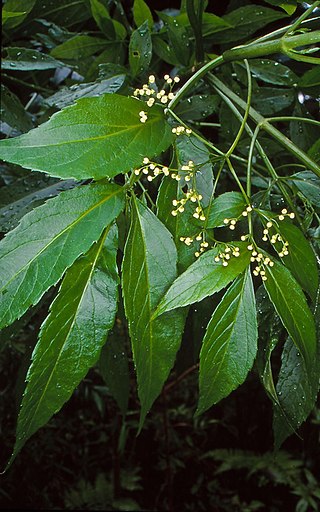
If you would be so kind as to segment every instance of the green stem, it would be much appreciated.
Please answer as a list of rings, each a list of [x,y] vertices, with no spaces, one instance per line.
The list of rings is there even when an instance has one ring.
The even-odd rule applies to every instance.
[[[247,203],[250,204],[250,200],[246,193],[246,192],[243,187],[242,184],[239,179],[234,168],[233,167],[229,158],[226,158],[226,162],[232,175],[233,176]]]
[[[247,60],[245,60],[245,64],[247,73],[248,87],[247,100],[245,113],[240,127],[236,137],[226,154],[226,156],[228,159],[237,146],[245,128],[249,114],[250,107],[252,94],[252,82],[250,70],[249,65]]]
[[[281,179],[276,172],[272,164],[264,150],[260,144],[257,140],[257,136],[262,125],[257,126],[254,133],[247,123],[246,130],[249,135],[255,142],[256,147],[266,166],[272,178],[277,185],[287,203],[295,214],[297,220],[304,234],[306,233],[302,220],[291,198],[283,184],[281,183]],[[218,90],[219,94],[240,121],[242,121],[242,116],[230,99],[226,96],[222,92]],[[250,175],[250,182],[251,180],[251,173]],[[250,191],[251,189],[251,182],[250,184]],[[248,182],[247,185],[248,188]]]
[[[216,147],[206,139],[204,138],[196,132],[192,130],[192,134],[199,140],[211,149],[218,155],[221,156],[225,156],[223,152]],[[165,111],[165,113],[169,113],[178,123],[186,128],[190,127],[182,120],[168,107]]]
[[[203,42],[202,31],[202,14],[204,5],[204,0],[200,0],[198,3],[198,13],[195,12],[194,4],[194,0],[186,0],[186,8],[188,17],[195,36],[195,46],[196,44],[195,52],[196,62],[203,62],[204,58]]]
[[[280,143],[284,147],[299,160],[302,162],[320,178],[320,169],[316,162],[311,159],[306,153],[299,148],[288,138],[281,133],[278,129],[273,126],[262,116],[254,109],[250,106],[249,116],[258,124],[260,124],[261,128],[268,133]],[[227,96],[236,104],[245,111],[246,109],[246,102],[240,98],[216,77],[210,74],[208,77],[209,82],[217,89],[223,92]]]
[[[195,83],[207,73],[217,67],[223,63],[223,58],[224,57],[220,56],[209,62],[199,69],[181,88],[170,102],[168,105],[168,109],[171,110],[175,107],[182,97],[186,95],[186,93],[194,87]]]
[[[260,43],[256,43],[256,41],[247,45],[240,46],[227,51],[222,54],[224,62],[254,58],[260,57],[277,53],[282,53],[286,54],[298,47],[315,44],[320,42],[320,29],[312,32],[308,32],[288,37],[283,37],[279,39]]]
[[[320,5],[320,3],[319,1],[315,1],[302,15],[298,18],[286,32],[285,34],[293,34],[294,32],[300,25],[313,11],[316,7]]]
[[[294,121],[303,122],[315,125],[319,127],[320,127],[320,122],[316,120],[308,118],[299,117],[295,116],[281,116],[277,117],[267,118],[264,120],[269,123],[276,122],[284,122],[289,121],[287,122]]]

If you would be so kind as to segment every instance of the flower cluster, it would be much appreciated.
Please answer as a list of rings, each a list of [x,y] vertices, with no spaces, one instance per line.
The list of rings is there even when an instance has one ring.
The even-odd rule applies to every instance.
[[[246,207],[246,208],[238,217],[229,219],[230,218],[225,218],[223,222],[224,222],[225,225],[229,227],[230,230],[235,230],[236,224],[241,217],[246,217],[253,209],[251,205],[250,205]]]
[[[219,262],[222,261],[222,265],[226,267],[229,263],[229,259],[230,260],[232,256],[235,257],[239,257],[240,255],[240,248],[236,246],[226,245],[224,249],[224,251],[220,251],[216,257],[214,259],[215,262]]]
[[[198,205],[195,209],[194,214],[193,212],[193,217],[202,221],[206,220],[200,201],[202,200],[202,195],[195,190],[191,188],[186,192],[185,196],[179,200],[175,198],[172,202],[173,206],[177,208],[171,211],[172,216],[176,216],[180,213],[184,213],[186,202],[190,201],[193,203],[198,203]]]
[[[190,135],[192,132],[193,131],[189,128],[185,128],[184,126],[180,125],[172,128],[172,133],[173,133],[178,136],[178,135],[182,135],[185,134]]]
[[[140,97],[140,99],[146,99],[147,106],[151,108],[157,100],[164,105],[173,99],[175,95],[172,91],[174,85],[178,83],[181,79],[177,76],[172,78],[168,75],[164,76],[165,83],[163,89],[158,90],[156,83],[155,75],[150,75],[147,84],[143,84],[141,88],[134,89],[133,96],[136,97]],[[169,85],[169,91],[167,89]]]
[[[148,119],[147,114],[145,111],[140,111],[139,114],[140,118],[140,122],[143,123],[145,123],[147,120]]]

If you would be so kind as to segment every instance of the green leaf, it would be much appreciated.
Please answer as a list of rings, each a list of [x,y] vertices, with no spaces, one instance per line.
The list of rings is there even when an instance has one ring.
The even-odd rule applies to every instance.
[[[310,202],[316,206],[319,206],[320,202],[320,179],[311,171],[303,171],[295,174],[291,176],[292,181],[299,190]]]
[[[151,12],[148,6],[145,2],[144,0],[134,0],[133,9],[133,13],[134,21],[137,27],[141,26],[146,20],[148,23],[149,29],[151,29],[153,25],[153,17]]]
[[[297,6],[297,0],[264,0],[269,4],[281,7],[288,15],[292,15],[296,10]]]
[[[268,87],[260,87],[255,93],[252,99],[252,103],[253,107],[257,109],[260,114],[265,115],[271,115],[276,114],[280,111],[285,109],[291,106],[294,101],[295,97],[295,93],[293,89],[289,89]]]
[[[316,65],[310,69],[303,74],[300,78],[298,82],[299,87],[303,88],[312,87],[320,85],[320,65]]]
[[[213,314],[207,328],[200,354],[200,364],[199,385],[200,391],[198,407],[196,414],[200,414],[228,395],[244,381],[253,364],[257,349],[257,324],[254,291],[249,267],[245,273],[237,278],[227,291]]]
[[[100,52],[105,49],[108,45],[108,40],[96,37],[84,35],[76,35],[65,42],[57,46],[51,51],[51,55],[56,58],[69,60],[72,59],[82,59],[93,55],[98,52]]]
[[[318,139],[313,145],[308,152],[309,156],[318,163],[320,164],[320,139]]]
[[[194,95],[184,100],[180,101],[175,110],[178,116],[183,119],[188,120],[196,120],[203,119],[217,112],[220,101],[220,99],[218,96],[210,95]]]
[[[179,239],[183,237],[189,236],[194,237],[199,233],[199,227],[195,224],[193,215],[194,209],[188,202],[185,206],[185,210],[182,215],[173,216],[171,213],[172,209],[172,201],[186,196],[181,189],[181,183],[168,177],[164,178],[159,188],[157,199],[157,216],[170,232],[174,239],[176,245],[178,256],[178,267],[179,273],[185,270],[195,259],[195,253],[199,248],[200,243],[196,241],[192,244],[188,246]]]
[[[314,320],[311,312],[307,304],[306,299],[299,285],[290,272],[281,263],[275,262],[273,267],[267,266],[265,268],[267,280],[264,281],[264,285],[273,304],[284,326],[298,349],[302,354],[306,362],[307,368],[312,369],[316,350],[316,337]]]
[[[307,291],[311,298],[314,299],[316,295],[319,281],[316,257],[309,243],[304,236],[300,229],[289,222],[282,221],[278,223],[278,229],[283,239],[289,243],[288,250],[289,254],[283,257],[283,262],[287,268],[291,271],[293,275],[305,291]]]
[[[107,93],[109,94],[117,92],[123,85],[125,78],[124,73],[105,80],[98,81],[91,83],[83,83],[71,86],[70,88],[63,88],[51,96],[45,99],[45,103],[50,106],[55,106],[61,109],[70,105],[81,98],[87,97],[100,96]]]
[[[1,60],[1,68],[5,70],[18,71],[24,71],[43,70],[59,68],[64,66],[64,64],[58,61],[49,55],[45,54],[33,49],[13,47],[3,49],[6,53],[6,57]]]
[[[208,208],[206,212],[207,221],[206,226],[208,228],[220,227],[225,226],[224,219],[232,219],[240,217],[246,206],[245,200],[242,194],[238,192],[227,192],[222,194],[215,199]]]
[[[176,249],[169,231],[165,227],[149,209],[134,198],[132,202],[132,219],[130,229],[125,248],[122,271],[122,285],[125,310],[128,321],[134,359],[137,375],[139,397],[141,404],[140,428],[149,409],[161,391],[163,385],[174,363],[176,353],[180,345],[183,326],[184,315],[182,311],[170,313],[160,319],[152,319],[152,314],[159,301],[177,275],[176,266],[177,256]]]
[[[151,61],[152,53],[152,42],[150,32],[148,25],[148,21],[145,21],[142,25],[133,32],[130,38],[129,49],[129,61],[131,72],[134,77],[148,70]]]
[[[274,406],[274,413],[273,426],[276,448],[279,448],[286,438],[297,430],[306,419],[314,407],[319,387],[319,362],[313,371],[306,367],[305,362],[293,341],[289,337],[284,346],[280,370],[276,389],[278,399],[280,406]]]
[[[16,27],[22,23],[29,13],[33,8],[37,0],[7,0],[3,7],[2,14],[2,24],[5,25],[5,29],[11,29]]]
[[[165,120],[162,107],[154,105],[150,110],[143,101],[118,95],[107,94],[100,97],[80,99],[77,104],[69,107],[53,115],[51,119],[39,127],[22,136],[11,139],[0,141],[0,156],[3,160],[18,164],[24,167],[45,172],[55,177],[80,179],[89,178],[98,179],[107,176],[112,177],[119,173],[128,171],[134,166],[141,166],[144,156],[152,157],[159,154],[167,148],[173,139],[170,125]],[[141,123],[139,113],[142,109],[147,112],[148,119],[145,123]]]
[[[0,231],[7,232],[15,228],[23,216],[33,209],[41,204],[46,200],[57,195],[62,191],[67,190],[76,186],[76,181],[70,180],[60,181],[35,172],[26,176],[25,175],[11,184],[4,187],[0,188]]]
[[[120,318],[117,318],[114,326],[108,337],[106,344],[103,346],[100,357],[98,368],[111,394],[117,403],[124,418],[126,414],[128,405],[130,386],[130,381],[127,352],[125,344],[126,338],[125,328],[123,323]]]
[[[203,37],[208,37],[212,34],[219,32],[225,29],[226,28],[232,27],[232,25],[223,18],[217,16],[211,13],[207,13],[205,11],[202,15],[202,31]]]
[[[213,189],[213,173],[212,164],[210,160],[210,153],[205,144],[200,141],[193,135],[189,136],[180,135],[182,136],[177,137],[175,142],[176,152],[179,169],[186,164],[191,160],[193,161],[197,170],[195,176],[196,189],[198,193],[202,195],[201,203],[203,207],[207,207],[212,197]],[[189,183],[190,189],[194,186]],[[179,173],[183,176],[183,171]]]
[[[232,256],[228,263],[228,266],[223,266],[222,261],[216,262],[215,259],[224,248],[218,247],[207,252],[201,256],[181,275],[175,280],[161,301],[154,316],[158,316],[167,311],[190,304],[201,301],[202,299],[219,291],[225,287],[249,265],[251,253],[247,249],[247,243],[235,241],[227,245],[234,247],[239,247],[241,256],[237,257]]]
[[[37,303],[45,292],[60,279],[67,268],[99,238],[104,227],[116,218],[124,206],[124,192],[121,187],[110,184],[94,184],[84,187],[80,187],[66,191],[26,215],[21,221],[17,228],[10,232],[0,243],[0,292],[1,296],[0,309],[0,328],[8,325],[18,318],[32,305]]]
[[[45,2],[37,1],[31,14],[33,19],[44,19],[55,23],[64,27],[69,27],[76,24],[79,24],[92,17],[87,0],[74,0],[66,2],[66,0],[46,0]]]
[[[125,39],[126,35],[126,30],[124,26],[118,21],[111,18],[107,9],[100,0],[90,0],[90,3],[92,14],[98,26],[108,39],[112,40],[116,40],[119,38],[120,40]]]
[[[282,64],[276,61],[267,59],[250,59],[250,69],[254,77],[258,78],[264,82],[269,83],[276,85],[292,86],[293,84],[298,82],[298,77],[289,67]],[[240,64],[244,67],[242,63]]]
[[[49,314],[41,328],[39,339],[32,356],[32,362],[26,378],[27,384],[23,397],[17,425],[16,442],[12,458],[16,456],[27,440],[57,412],[70,397],[73,391],[97,360],[108,333],[114,322],[117,305],[117,294],[118,280],[116,262],[117,240],[117,231],[114,226],[105,230],[99,241],[92,246],[88,253],[75,262],[68,270],[64,278],[58,294],[51,306]]]
[[[32,128],[32,123],[31,118],[25,110],[18,97],[2,84],[1,85],[1,122],[5,122],[10,126],[22,132],[26,132]]]
[[[232,28],[217,34],[216,39],[218,43],[228,43],[241,40],[247,38],[260,29],[263,28],[272,22],[286,17],[286,14],[280,12],[273,9],[252,4],[236,9],[222,17]]]

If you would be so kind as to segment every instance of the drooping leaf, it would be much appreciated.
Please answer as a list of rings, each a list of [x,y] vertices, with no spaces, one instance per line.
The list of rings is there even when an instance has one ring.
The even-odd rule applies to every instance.
[[[98,0],[90,0],[90,5],[93,16],[98,26],[108,39],[115,39],[116,34],[113,22],[115,22],[111,18],[107,9],[103,4],[103,3]]]
[[[207,222],[206,220],[206,225],[208,228],[212,228],[225,226],[224,219],[234,219],[239,217],[245,209],[246,205],[245,199],[241,193],[237,192],[227,192],[222,194],[212,201],[206,212]]]
[[[308,152],[309,156],[318,163],[320,163],[320,139],[318,139],[313,145]]]
[[[150,32],[147,19],[142,25],[133,32],[130,38],[129,49],[129,61],[131,72],[134,77],[146,71],[149,67],[151,61],[152,53],[152,42]]]
[[[177,275],[176,265],[177,259],[176,249],[169,231],[165,227],[149,209],[137,200],[133,198],[132,205],[132,221],[124,252],[122,275],[122,285],[125,310],[128,321],[134,360],[137,374],[139,399],[141,403],[140,429],[145,417],[152,404],[159,394],[173,364],[180,344],[183,327],[184,316],[182,311],[171,312],[160,319],[151,319],[153,312],[161,298]]]
[[[139,27],[146,21],[148,22],[149,29],[151,29],[153,25],[153,18],[150,9],[144,0],[134,0],[133,9],[133,15],[136,26]]]
[[[219,43],[228,43],[238,41],[247,38],[256,32],[256,31],[272,22],[286,17],[286,14],[282,13],[279,11],[266,7],[258,6],[260,5],[250,4],[252,5],[247,5],[234,10],[222,17],[231,27],[226,30],[218,33],[215,40]]]
[[[248,268],[242,275],[237,278],[227,291],[212,316],[207,328],[200,354],[199,393],[199,399],[197,414],[200,414],[228,395],[244,381],[253,364],[257,349],[257,324],[254,292],[250,270]]]
[[[285,265],[292,273],[303,289],[307,291],[311,298],[315,299],[319,282],[317,263],[315,255],[310,245],[299,228],[289,222],[279,222],[278,229],[283,239],[289,243],[288,250],[289,254],[283,257],[283,262]]]
[[[72,0],[72,2],[66,2],[66,0],[46,0],[45,2],[37,1],[30,15],[34,19],[44,19],[55,23],[64,27],[69,27],[76,24],[80,24],[91,17],[90,9],[87,0]]]
[[[7,56],[1,60],[1,68],[5,70],[18,71],[26,71],[41,70],[54,69],[65,66],[64,64],[55,59],[51,56],[33,49],[13,47],[3,48]]]
[[[267,280],[264,281],[264,285],[273,304],[283,324],[299,351],[303,355],[308,369],[313,369],[314,359],[316,351],[316,337],[314,320],[311,312],[309,308],[304,294],[301,288],[288,269],[278,262],[274,262],[274,267],[267,266],[265,268]]]
[[[63,181],[52,178],[39,173],[33,173],[16,180],[11,184],[0,189],[0,231],[7,232],[15,228],[18,224],[21,218],[31,210],[43,203],[46,200],[57,195],[63,191],[74,187],[78,184],[72,180],[65,180]]]
[[[220,101],[220,99],[218,96],[210,95],[194,95],[184,100],[180,101],[175,110],[178,116],[183,119],[188,120],[196,120],[203,119],[217,112]]]
[[[180,307],[197,302],[208,296],[213,294],[221,290],[243,271],[249,265],[250,259],[250,253],[247,249],[247,243],[236,241],[228,244],[240,248],[240,253],[239,257],[231,257],[227,266],[223,266],[222,261],[216,262],[215,259],[224,248],[217,247],[205,253],[201,256],[182,274],[175,280],[161,301],[156,311],[157,316],[161,315],[165,312]]]
[[[60,59],[82,59],[90,56],[105,49],[108,45],[108,41],[106,39],[85,35],[77,35],[57,46],[51,51],[51,56]]]
[[[273,426],[276,448],[279,448],[286,438],[297,430],[306,419],[314,407],[319,388],[319,362],[312,371],[307,367],[304,360],[296,346],[289,337],[284,346],[280,370],[278,380],[276,387],[277,395],[280,406],[274,406],[274,413]]]
[[[310,202],[316,206],[319,206],[320,202],[320,178],[316,176],[313,172],[309,171],[303,171],[295,174],[290,177],[295,185]]]
[[[293,84],[298,82],[298,78],[295,74],[289,67],[282,64],[274,60],[266,59],[250,59],[250,70],[255,78],[258,78],[264,82],[273,84],[275,85],[292,86]]]
[[[299,87],[304,88],[319,86],[320,84],[320,66],[318,65],[313,67],[304,73],[300,78],[298,83]]]
[[[123,208],[124,202],[124,193],[121,187],[110,184],[94,184],[84,187],[80,187],[63,192],[59,196],[48,201],[43,205],[35,209],[23,218],[17,228],[10,232],[0,243],[0,292],[1,296],[0,307],[0,328],[8,325],[18,318],[32,305],[37,303],[45,292],[60,279],[67,268],[99,238],[104,227],[115,219]]]
[[[55,414],[70,397],[75,388],[85,376],[88,371],[97,360],[108,333],[114,322],[117,305],[117,294],[118,280],[116,263],[117,231],[115,226],[106,228],[99,241],[92,246],[88,253],[75,262],[67,271],[57,296],[51,305],[50,312],[41,328],[39,339],[32,356],[32,362],[26,378],[27,384],[23,397],[17,425],[16,442],[12,459],[16,456],[28,439]]]
[[[53,115],[49,121],[26,134],[15,138],[0,141],[0,156],[3,160],[18,164],[24,167],[45,172],[56,177],[77,179],[111,177],[119,173],[127,171],[134,166],[140,166],[144,156],[152,157],[159,154],[167,148],[173,139],[170,126],[165,120],[162,107],[155,105],[149,109],[144,102],[138,100],[117,95],[106,94],[100,97],[84,98],[77,103]],[[139,115],[140,110],[147,111],[148,118],[145,123],[141,123]]]
[[[295,97],[295,93],[293,89],[289,89],[270,87],[260,87],[255,93],[252,99],[252,103],[253,107],[257,109],[261,114],[266,116],[271,115],[277,114],[278,112],[291,106],[294,101]]]
[[[81,98],[87,97],[100,96],[107,93],[115,93],[121,88],[125,79],[125,74],[119,74],[121,75],[114,76],[108,79],[94,82],[74,85],[69,88],[63,88],[51,96],[45,99],[45,103],[51,106],[55,106],[61,109],[70,105]]]
[[[32,128],[32,123],[31,118],[25,110],[18,97],[14,94],[8,88],[1,84],[1,123],[5,122],[10,126],[22,132],[26,132]]]
[[[29,13],[33,8],[37,0],[7,0],[3,7],[2,12],[2,23],[6,30],[14,28],[21,24]]]
[[[278,6],[284,10],[289,15],[291,15],[295,12],[297,8],[297,0],[264,0],[268,3],[275,6]]]
[[[101,353],[98,366],[100,372],[111,394],[117,403],[124,418],[126,414],[128,405],[130,386],[130,381],[126,343],[125,325],[121,316],[118,312],[115,324],[111,332],[109,333],[107,341],[103,347]]]

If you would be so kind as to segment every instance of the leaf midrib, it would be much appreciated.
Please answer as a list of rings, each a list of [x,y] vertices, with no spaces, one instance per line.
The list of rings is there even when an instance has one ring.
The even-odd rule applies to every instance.
[[[237,321],[239,311],[241,303],[242,303],[244,290],[248,276],[247,274],[243,279],[243,284],[242,282],[241,290],[238,297],[236,296],[232,302],[229,305],[225,313],[229,310],[234,302],[234,301],[238,299],[238,303],[236,307],[236,311],[234,316],[234,320],[232,323],[231,331],[227,341],[226,341],[225,345],[227,345],[226,349],[222,358],[220,364],[218,364],[218,369],[212,379],[210,387],[210,395],[213,385],[218,378],[220,374],[220,372],[222,364],[225,360],[227,352],[227,349],[230,343],[231,338]],[[219,324],[222,321],[220,320]]]
[[[90,214],[93,211],[100,206],[105,202],[121,192],[123,192],[121,188],[106,197],[87,210],[82,214],[74,221],[61,231],[55,237],[51,239],[49,243],[44,246],[33,258],[22,267],[21,267],[17,273],[13,275],[9,281],[0,289],[0,294],[4,290],[16,279],[18,275],[31,265],[40,255],[50,247],[50,245],[54,243],[61,236],[71,229],[86,216]]]
[[[97,260],[100,255],[106,238],[110,230],[110,225],[105,230],[98,245],[98,249],[93,261],[89,274],[82,292],[79,298],[78,303],[73,315],[73,319],[69,327],[63,343],[60,349],[54,365],[51,371],[45,387],[38,402],[37,406],[33,414],[33,418],[35,417],[44,398],[62,355],[65,346],[69,338],[75,323],[76,318],[80,307],[87,289],[91,280],[92,275],[94,270],[96,266]],[[25,436],[26,440],[31,429],[32,421],[30,421],[27,428]],[[41,336],[42,332],[40,332],[39,341],[41,340]]]

